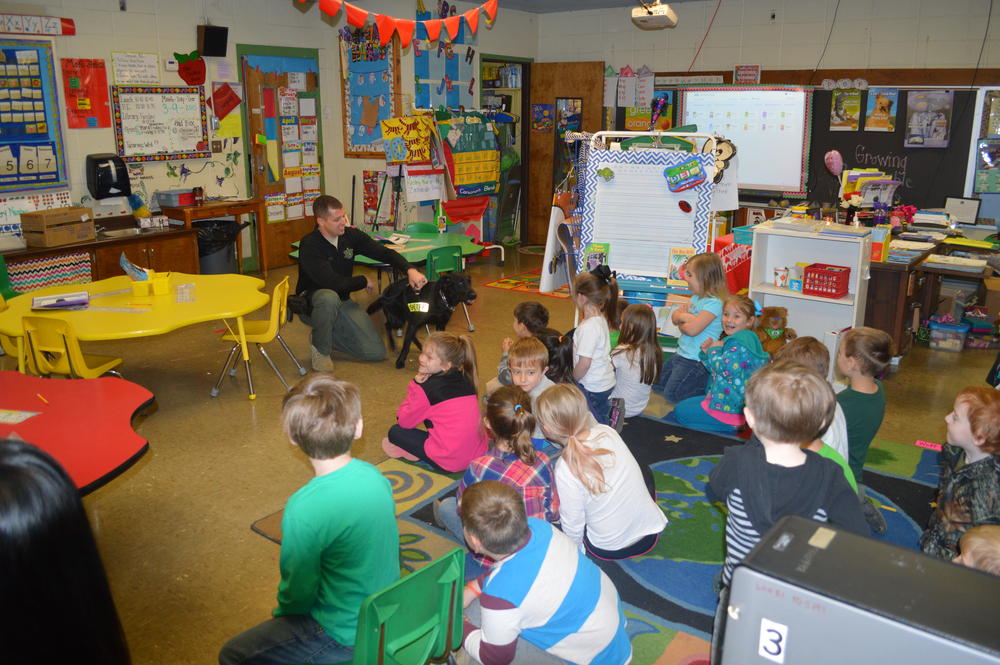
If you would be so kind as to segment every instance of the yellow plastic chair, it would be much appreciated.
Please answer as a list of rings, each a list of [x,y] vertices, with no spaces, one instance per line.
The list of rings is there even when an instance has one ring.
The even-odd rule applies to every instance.
[[[122,376],[112,369],[123,363],[119,357],[83,353],[73,328],[69,321],[57,318],[41,317],[23,317],[22,322],[28,367],[32,373],[42,376],[57,374],[81,378],[96,378],[108,373]]]
[[[262,345],[277,339],[294,363],[300,376],[307,373],[281,336],[280,328],[287,319],[287,299],[289,288],[289,276],[277,284],[272,295],[270,317],[266,320],[243,322],[247,343],[254,343],[268,364],[288,391],[291,388]],[[236,376],[236,367],[234,360],[240,348],[239,339],[232,331],[221,336],[221,340],[234,342],[218,380],[210,392],[212,398],[219,395],[224,378],[228,372],[230,376]],[[249,391],[253,394],[252,378],[248,371]]]
[[[452,653],[461,646],[463,634],[462,627],[465,551],[457,548],[444,556],[368,597],[361,606],[352,663],[356,665],[425,665],[429,660],[454,662]]]
[[[446,272],[461,271],[466,267],[460,246],[455,245],[436,248],[427,253],[426,274],[428,281],[434,281],[438,279],[439,275]],[[468,330],[474,332],[475,328],[471,320],[466,304],[462,302],[463,311],[467,320]]]

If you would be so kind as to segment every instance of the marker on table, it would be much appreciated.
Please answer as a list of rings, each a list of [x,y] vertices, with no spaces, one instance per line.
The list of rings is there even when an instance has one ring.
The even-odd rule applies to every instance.
[[[43,402],[47,404],[49,404],[48,400],[41,395],[40,393],[36,393],[36,397],[37,397]]]

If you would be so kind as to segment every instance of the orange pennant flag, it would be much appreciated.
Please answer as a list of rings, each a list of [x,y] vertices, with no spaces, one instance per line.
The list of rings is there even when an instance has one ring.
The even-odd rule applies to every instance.
[[[347,16],[347,21],[352,27],[360,28],[365,25],[369,12],[351,4],[345,2],[344,6]]]
[[[461,16],[457,15],[443,19],[444,25],[451,40],[453,40],[457,37],[461,24]]]
[[[340,10],[344,0],[319,0],[319,8],[321,12],[330,16],[335,16]]]
[[[395,31],[398,19],[382,14],[375,14],[375,21],[379,35],[379,41],[382,46],[386,45],[390,42]]]
[[[416,21],[404,19],[397,19],[396,31],[400,39],[401,48],[407,47],[410,43],[416,27]]]
[[[463,15],[467,23],[472,34],[476,34],[478,28],[479,8],[476,8],[466,11]]]
[[[498,0],[489,0],[483,4],[482,8],[486,13],[488,17],[491,22],[495,19],[497,11],[498,4]]]
[[[437,41],[440,36],[442,21],[441,19],[430,20],[422,21],[428,34],[427,41]]]

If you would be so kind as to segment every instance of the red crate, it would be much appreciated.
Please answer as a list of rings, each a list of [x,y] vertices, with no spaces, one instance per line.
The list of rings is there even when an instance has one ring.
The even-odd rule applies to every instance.
[[[802,294],[835,299],[841,299],[849,293],[849,282],[851,269],[847,267],[816,263],[805,267]]]

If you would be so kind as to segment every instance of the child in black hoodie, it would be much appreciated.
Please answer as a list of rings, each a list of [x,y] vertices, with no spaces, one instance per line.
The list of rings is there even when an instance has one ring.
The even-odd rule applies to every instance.
[[[734,568],[779,519],[787,515],[800,515],[867,535],[869,531],[856,496],[836,463],[799,446],[817,438],[831,422],[835,411],[835,397],[829,384],[813,370],[794,361],[779,361],[756,371],[747,384],[744,415],[755,434],[747,444],[727,448],[720,462],[710,473],[709,488],[715,499],[724,501],[729,511],[726,527],[726,556],[721,585],[729,586]]]

